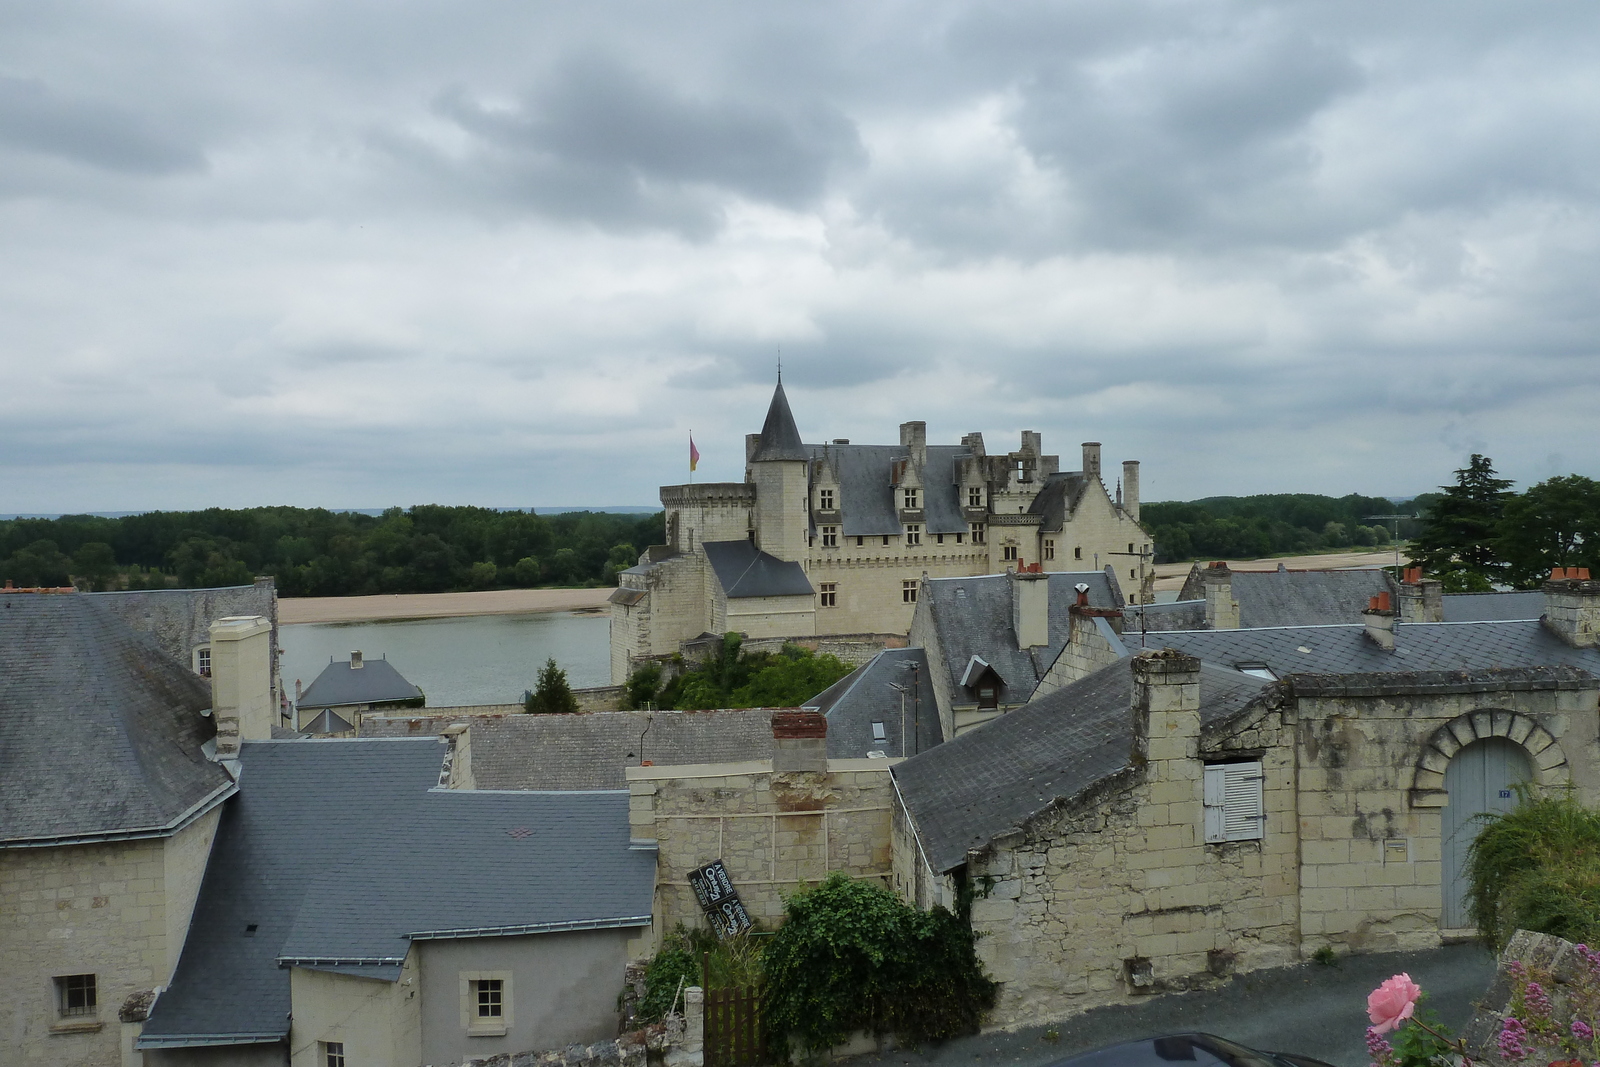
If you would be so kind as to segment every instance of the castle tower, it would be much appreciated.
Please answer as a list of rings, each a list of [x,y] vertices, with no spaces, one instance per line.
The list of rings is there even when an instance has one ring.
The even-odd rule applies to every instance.
[[[752,515],[757,547],[782,560],[799,561],[804,559],[808,541],[809,454],[802,442],[779,378],[761,433],[752,440],[747,466],[747,481],[756,487],[756,500]]]

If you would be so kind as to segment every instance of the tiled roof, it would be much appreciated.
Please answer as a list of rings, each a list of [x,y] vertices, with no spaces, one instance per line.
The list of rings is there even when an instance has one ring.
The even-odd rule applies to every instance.
[[[1059,532],[1063,527],[1068,516],[1075,511],[1090,483],[1084,472],[1063,472],[1049,475],[1029,508],[1029,513],[1041,516],[1040,530],[1044,532]]]
[[[942,742],[942,729],[925,651],[919,648],[882,650],[867,663],[803,705],[823,712],[828,722],[827,750],[830,758],[863,758],[875,750],[892,757],[907,754],[901,746],[913,753],[925,751]],[[875,741],[873,723],[883,725],[884,741]],[[894,688],[897,684],[906,688],[904,693]]]
[[[201,749],[216,732],[212,720],[200,714],[212,705],[210,684],[164,652],[150,635],[136,632],[84,594],[0,594],[0,841],[168,832],[233,791],[232,778]]]
[[[1363,624],[1162,633],[1159,644],[1192,654],[1209,663],[1232,666],[1244,662],[1263,662],[1280,677],[1293,673],[1346,673],[1453,670],[1495,667],[1527,667],[1572,665],[1600,674],[1600,649],[1572,649],[1537,621],[1494,621],[1473,623],[1397,624],[1395,649],[1387,652],[1366,636]]]
[[[300,709],[335,707],[403,701],[422,697],[421,691],[411,684],[384,658],[364,658],[362,667],[352,667],[350,661],[331,661],[295,703]]]
[[[1132,750],[1132,661],[1126,658],[896,766],[893,772],[930,865],[942,874],[965,862],[967,851],[980,848],[1062,800],[1069,799],[1129,767]],[[1238,712],[1272,683],[1202,664],[1200,690],[1203,724],[1218,722]]]
[[[793,561],[784,561],[757,549],[748,539],[716,542],[704,542],[701,546],[726,596],[731,599],[776,596],[812,595],[814,591],[801,564]]]
[[[1544,612],[1545,596],[1542,590],[1488,593],[1445,594],[1442,599],[1443,621],[1452,622],[1503,620],[1528,620],[1540,618]]]
[[[814,444],[805,446],[815,464],[829,462],[839,478],[839,504],[842,536],[897,536],[902,533],[891,470],[894,460],[907,458],[908,449],[899,445],[856,445]],[[966,446],[928,445],[926,451],[922,494],[924,535],[967,533],[969,528],[961,509],[955,477],[955,460],[972,454]]]
[[[1244,627],[1295,626],[1358,622],[1371,597],[1381,593],[1393,593],[1394,588],[1385,572],[1376,568],[1333,570],[1288,570],[1281,567],[1275,571],[1233,571],[1231,577],[1233,599],[1239,603],[1240,624]],[[1205,599],[1200,567],[1191,572],[1178,599]]]
[[[603,712],[578,714],[546,714],[466,717],[394,716],[364,718],[362,736],[435,736],[454,722],[469,722],[474,780],[479,789],[585,790],[626,788],[624,769],[647,759],[658,766],[770,759],[771,752],[771,709],[739,709],[710,711]]]
[[[760,435],[757,447],[751,458],[751,462],[772,461],[804,461],[808,458],[780,381],[777,385]]]
[[[1088,584],[1090,606],[1122,608],[1123,600],[1110,566],[1104,571],[1049,574],[1048,646],[1029,650],[1019,649],[1013,626],[1011,580],[1005,575],[931,579],[922,593],[927,607],[919,603],[918,610],[930,612],[944,662],[933,667],[949,671],[952,690],[960,695],[962,674],[974,654],[988,662],[1005,683],[999,700],[1003,704],[1020,704],[1028,699],[1037,684],[1057,658],[1070,633],[1069,607],[1076,601],[1075,585]]]
[[[279,961],[300,959],[393,981],[410,936],[449,932],[636,924],[650,913],[655,855],[629,848],[626,792],[548,794],[455,792],[435,789],[445,746],[430,738],[244,743],[242,791],[225,809],[184,950],[171,986],[158,1000],[140,1040],[141,1048],[282,1038],[289,1030],[290,973]]]
[[[1124,608],[1125,633],[1131,636],[1143,630],[1151,632],[1204,629],[1206,624],[1205,602],[1204,599],[1140,605],[1131,603]]]

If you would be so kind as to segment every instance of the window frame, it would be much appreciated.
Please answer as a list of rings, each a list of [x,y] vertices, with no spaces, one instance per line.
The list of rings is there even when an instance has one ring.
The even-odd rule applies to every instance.
[[[1052,539],[1044,539],[1043,542],[1042,556],[1044,560],[1051,561],[1055,560],[1055,541]]]
[[[818,490],[818,502],[819,510],[830,511],[835,509],[835,491],[831,488],[822,488]]]
[[[827,548],[833,548],[838,546],[838,527],[835,525],[825,525],[820,528],[822,547]]]
[[[318,1040],[318,1057],[322,1067],[346,1067],[345,1043],[341,1041],[324,1041]]]
[[[919,580],[915,579],[904,579],[902,582],[902,604],[916,604],[918,598]]]
[[[514,1027],[514,992],[512,971],[460,971],[459,975],[460,987],[460,1016],[462,1028],[468,1036],[503,1036]],[[479,984],[498,981],[500,1016],[480,1015]]]
[[[837,607],[837,583],[819,583],[818,587],[819,607],[830,608]]]
[[[978,545],[986,543],[985,534],[985,524],[980,522],[969,523],[969,532],[973,544]]]
[[[905,531],[906,545],[909,547],[917,547],[921,545],[922,529],[922,524],[906,524]]]
[[[1207,844],[1222,844],[1243,841],[1264,841],[1266,817],[1263,762],[1258,759],[1208,763],[1204,765],[1203,801],[1204,839]]]
[[[211,647],[207,644],[198,646],[194,649],[194,671],[203,677],[211,677]]]
[[[1019,546],[1012,544],[1002,545],[1002,561],[1007,562],[1020,561],[1020,555]]]
[[[902,498],[903,510],[911,511],[920,510],[920,492],[918,488],[902,488]]]
[[[968,506],[975,508],[983,507],[983,491],[981,487],[969,487],[968,492]]]
[[[99,1011],[97,973],[81,973],[52,977],[56,998],[56,1014],[58,1019],[69,1022],[97,1019]],[[71,1003],[75,996],[82,1001],[75,1005]]]

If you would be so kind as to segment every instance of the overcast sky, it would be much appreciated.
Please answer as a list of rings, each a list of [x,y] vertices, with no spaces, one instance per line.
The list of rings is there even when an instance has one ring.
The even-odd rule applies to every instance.
[[[1104,441],[1107,461],[1143,460],[1145,500],[1282,491],[1408,495],[1435,486],[1478,450],[1522,486],[1562,472],[1600,476],[1600,5],[1573,3],[1142,2],[830,3],[325,2],[84,4],[22,0],[0,9],[0,513],[287,504],[364,507],[433,502],[520,505],[653,504],[658,484],[686,480],[690,430],[703,454],[698,480],[742,480],[743,434],[760,429],[781,347],[786,388],[806,440],[896,441],[899,421],[925,419],[932,443],[981,429],[994,453],[1031,428],[1075,470],[1081,440]]]

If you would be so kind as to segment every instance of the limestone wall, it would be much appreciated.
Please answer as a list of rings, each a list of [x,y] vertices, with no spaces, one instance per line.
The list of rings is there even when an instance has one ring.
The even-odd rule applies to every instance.
[[[325,1067],[323,1042],[339,1042],[344,1046],[346,1067],[387,1067],[421,1063],[421,1003],[415,951],[403,963],[400,980],[394,982],[296,967],[290,970],[292,1016],[290,1067]]]
[[[219,815],[214,810],[172,838],[43,848],[0,850],[0,995],[0,1028],[19,1064],[78,1064],[114,1067],[122,1062],[118,1009],[129,995],[166,984],[176,963]],[[96,975],[98,1012],[64,1019],[58,1015],[53,978],[79,974]]]
[[[1113,618],[1120,620],[1122,612],[1113,609],[1075,608],[1071,608],[1069,640],[1030,696],[1030,700],[1039,698],[1117,661],[1121,656],[1096,619],[1103,619],[1107,630]]]
[[[769,760],[736,764],[629,768],[631,836],[658,841],[655,923],[657,931],[670,931],[675,924],[702,925],[701,912],[686,877],[691,870],[720,857],[752,917],[771,926],[783,915],[783,897],[836,871],[889,881],[891,862],[890,822],[894,790],[887,770],[894,760],[828,760],[828,772],[773,773]]]
[[[734,631],[757,637],[809,636],[813,633],[816,608],[813,595],[741,598],[726,600],[726,613],[722,632]]]

